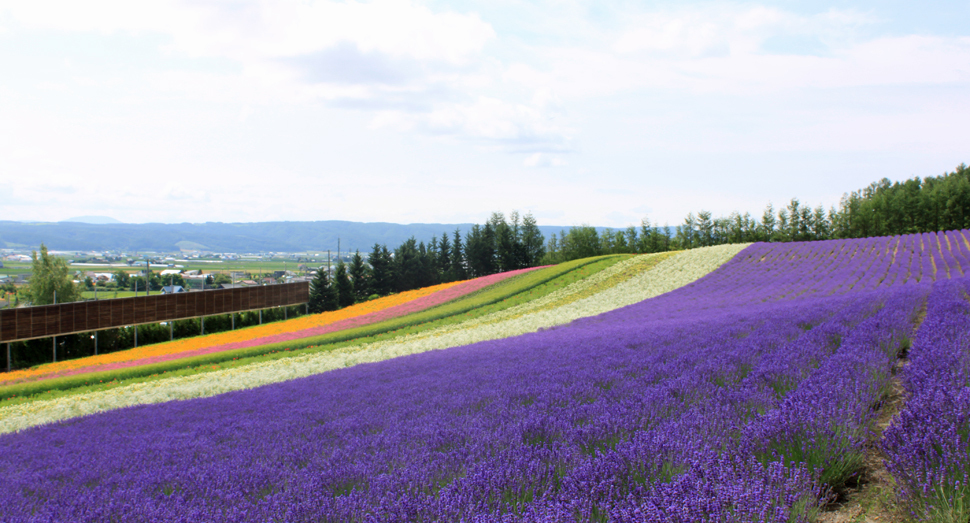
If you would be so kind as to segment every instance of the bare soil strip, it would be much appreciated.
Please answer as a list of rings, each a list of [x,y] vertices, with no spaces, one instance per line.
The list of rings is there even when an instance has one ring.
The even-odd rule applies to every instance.
[[[895,482],[886,469],[884,463],[885,457],[879,445],[883,432],[905,404],[904,388],[897,374],[909,363],[904,357],[895,364],[891,393],[882,401],[877,414],[873,437],[867,445],[863,470],[858,475],[855,481],[851,483],[841,492],[835,501],[825,506],[817,519],[818,523],[906,522],[911,521],[904,504],[898,500]]]
[[[883,433],[906,403],[906,392],[899,377],[903,369],[909,365],[907,350],[901,350],[893,368],[890,394],[881,401],[878,408],[872,437],[866,446],[866,453],[863,468],[854,480],[839,492],[835,500],[824,507],[817,519],[817,523],[837,523],[912,522],[907,506],[899,499],[895,483],[885,466],[885,456],[880,447]],[[926,304],[924,303],[916,319],[913,332],[915,334],[926,315]]]

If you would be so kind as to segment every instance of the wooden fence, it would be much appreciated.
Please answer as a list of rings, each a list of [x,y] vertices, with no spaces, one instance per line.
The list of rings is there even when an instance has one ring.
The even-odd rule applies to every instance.
[[[309,284],[305,282],[138,297],[67,303],[63,304],[0,310],[0,343],[18,341],[141,324],[162,322],[174,320],[302,304],[309,302]]]

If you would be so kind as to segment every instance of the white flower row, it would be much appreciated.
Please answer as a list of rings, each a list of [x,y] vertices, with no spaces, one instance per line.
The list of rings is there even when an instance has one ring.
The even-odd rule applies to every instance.
[[[460,323],[460,328],[469,328],[475,326],[519,317],[539,310],[567,304],[582,298],[582,294],[598,286],[607,284],[610,279],[626,273],[641,273],[659,256],[666,257],[670,253],[650,254],[631,257],[604,269],[542,297],[480,317]]]
[[[42,424],[128,406],[202,397],[289,380],[368,362],[376,362],[399,356],[513,336],[567,323],[576,319],[596,315],[671,291],[696,280],[712,271],[742,250],[747,245],[725,245],[680,252],[660,262],[654,267],[601,292],[551,309],[529,312],[588,289],[637,264],[646,264],[646,256],[618,263],[613,267],[536,301],[534,305],[527,304],[480,318],[390,340],[341,348],[336,350],[302,355],[206,373],[133,384],[107,390],[67,396],[52,400],[43,400],[0,408],[0,434]]]

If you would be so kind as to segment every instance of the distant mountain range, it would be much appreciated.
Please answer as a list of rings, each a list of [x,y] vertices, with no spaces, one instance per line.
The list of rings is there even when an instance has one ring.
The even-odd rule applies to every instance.
[[[104,216],[81,216],[62,220],[62,222],[72,222],[92,224],[117,224],[124,223],[113,218]]]
[[[110,218],[89,216],[56,223],[44,223],[0,221],[0,246],[11,249],[37,249],[42,242],[51,250],[72,251],[172,252],[182,250],[195,250],[242,253],[253,252],[295,252],[337,250],[339,237],[341,252],[351,252],[357,249],[368,253],[375,243],[385,244],[392,249],[413,236],[419,241],[429,242],[434,235],[439,237],[445,232],[451,237],[458,228],[464,237],[473,224],[420,224],[368,223],[344,221],[226,223],[217,222],[170,224],[124,224]],[[539,226],[546,238],[568,227]],[[96,221],[100,223],[85,223],[81,220]]]

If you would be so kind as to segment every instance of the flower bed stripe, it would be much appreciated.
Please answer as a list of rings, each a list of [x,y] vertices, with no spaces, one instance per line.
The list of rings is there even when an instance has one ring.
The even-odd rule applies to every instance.
[[[0,408],[0,433],[71,417],[134,405],[208,396],[294,379],[345,367],[485,340],[502,338],[563,324],[573,319],[610,310],[667,292],[696,279],[713,270],[740,250],[744,246],[721,246],[680,252],[672,256],[660,255],[661,262],[652,266],[645,263],[653,255],[644,255],[618,264],[638,264],[650,266],[649,270],[585,299],[568,303],[562,307],[463,330],[460,323],[386,341],[345,347],[331,351],[297,355],[292,357],[207,373],[133,384],[104,391],[79,394],[53,400],[43,400]],[[581,292],[587,285],[582,281],[576,283]],[[570,295],[573,291],[565,291],[560,296]]]
[[[86,358],[64,361],[0,375],[0,385],[104,371],[154,363],[307,337],[371,324],[428,309],[477,291],[485,287],[535,268],[497,274],[465,281],[448,283],[402,293],[359,304],[343,309],[240,330],[190,338]]]
[[[885,432],[882,447],[886,454],[886,467],[900,486],[902,497],[910,503],[914,516],[920,520],[945,522],[966,521],[970,516],[970,327],[970,300],[970,276],[957,279],[937,281],[933,286],[924,321],[913,340],[910,352],[910,364],[903,372],[903,382],[909,397],[906,406]]]

